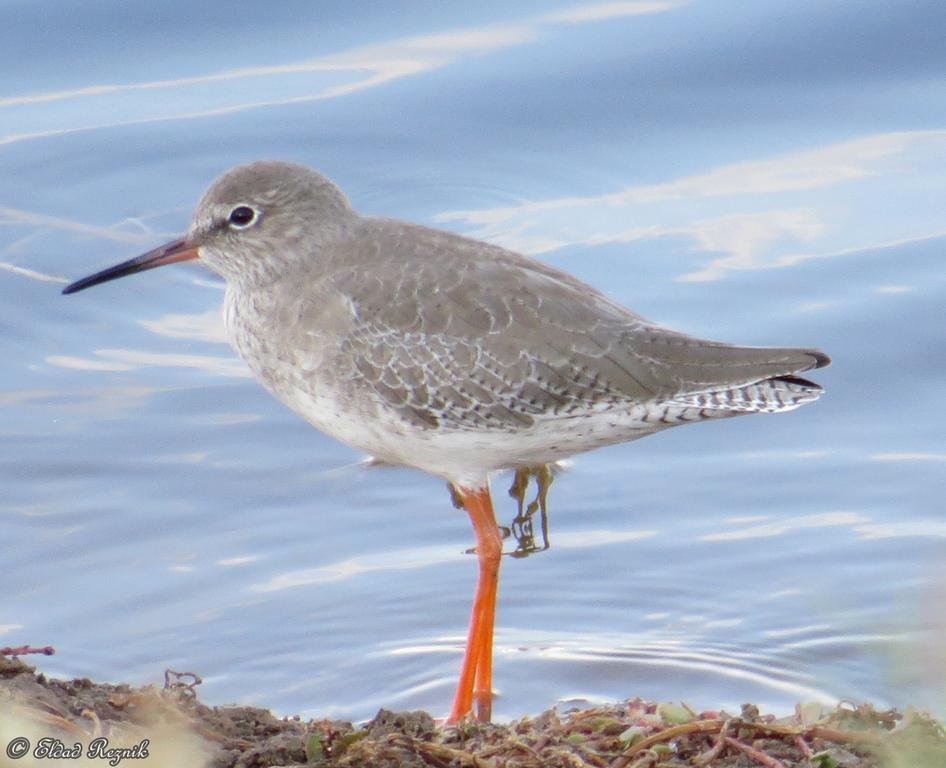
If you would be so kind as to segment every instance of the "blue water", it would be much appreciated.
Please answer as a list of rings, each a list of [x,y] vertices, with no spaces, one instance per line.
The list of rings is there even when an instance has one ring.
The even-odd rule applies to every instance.
[[[222,284],[195,265],[177,265],[63,298],[64,283],[141,252],[183,231],[196,200],[215,174],[261,156],[315,165],[339,183],[360,210],[448,228],[531,253],[596,285],[644,315],[688,332],[740,343],[820,346],[835,362],[815,377],[828,391],[820,401],[790,414],[697,425],[579,457],[552,487],[550,550],[525,559],[504,558],[496,643],[496,716],[513,718],[565,700],[684,699],[694,708],[736,708],[745,700],[785,713],[798,701],[852,699],[946,711],[946,548],[944,416],[946,196],[946,7],[939,2],[658,1],[606,3],[256,4],[13,3],[5,10],[0,84],[0,482],[0,645],[54,645],[58,655],[39,660],[46,674],[160,683],[165,667],[202,674],[204,700],[269,706],[284,714],[368,718],[381,706],[447,712],[458,670],[476,569],[468,520],[452,508],[442,482],[408,470],[364,469],[357,455],[314,430],[265,394],[227,347],[218,316]],[[499,517],[508,522],[514,512],[503,475],[493,481]]]

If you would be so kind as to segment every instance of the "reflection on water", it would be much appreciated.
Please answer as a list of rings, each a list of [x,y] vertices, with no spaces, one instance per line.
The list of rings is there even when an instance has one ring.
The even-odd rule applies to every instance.
[[[518,206],[479,210],[450,211],[436,217],[439,222],[459,222],[473,226],[469,233],[524,252],[539,253],[571,246],[593,246],[668,238],[680,239],[705,252],[720,254],[697,270],[678,275],[680,281],[709,281],[722,279],[728,271],[787,267],[808,259],[841,257],[865,248],[888,247],[910,239],[942,235],[946,231],[934,217],[918,233],[912,216],[899,217],[898,231],[892,232],[889,224],[865,221],[855,230],[835,231],[829,223],[837,218],[837,207],[874,206],[878,196],[889,195],[891,182],[904,173],[921,174],[931,161],[941,166],[946,158],[946,131],[917,131],[879,134],[757,160],[721,165],[699,174],[586,197],[569,197],[527,202]],[[626,223],[645,216],[647,225],[628,228]],[[912,208],[912,201],[898,200],[897,205]],[[916,189],[906,192],[911,198],[921,193]],[[742,210],[733,214],[733,202]],[[792,205],[804,199],[803,208]]]
[[[261,391],[222,341],[219,280],[196,267],[171,268],[74,302],[58,296],[68,279],[132,256],[181,232],[202,189],[221,170],[253,158],[282,156],[322,168],[366,211],[442,226],[533,253],[603,289],[643,315],[695,334],[749,344],[812,344],[833,354],[822,400],[795,414],[692,427],[582,456],[555,484],[553,535],[534,482],[511,502],[496,492],[497,516],[508,524],[510,555],[543,550],[543,556],[504,560],[496,640],[497,715],[514,718],[570,696],[600,701],[637,696],[715,708],[750,701],[786,712],[800,699],[862,699],[943,711],[944,537],[943,364],[946,132],[941,56],[942,3],[915,3],[910,13],[872,14],[853,2],[638,1],[574,4],[558,0],[472,7],[281,4],[250,24],[219,4],[63,6],[51,17],[40,4],[21,4],[7,14],[0,115],[0,330],[5,360],[0,398],[0,519],[4,524],[0,644],[56,645],[58,655],[41,660],[46,673],[154,683],[166,667],[199,671],[208,701],[253,703],[316,716],[371,717],[380,706],[444,710],[456,679],[475,574],[467,516],[453,511],[439,481],[399,469],[364,472],[359,457],[311,429]]]
[[[467,58],[534,42],[544,27],[597,22],[615,18],[670,11],[684,0],[664,0],[650,3],[628,2],[604,3],[588,8],[579,7],[508,23],[462,28],[430,35],[411,36],[383,43],[360,47],[306,61],[299,61],[273,66],[242,67],[190,76],[128,83],[84,85],[73,89],[14,95],[0,98],[0,108],[12,111],[14,133],[0,136],[0,145],[87,130],[230,115],[237,112],[343,97],[391,83],[398,79],[426,74]],[[52,111],[59,102],[81,101],[81,117],[75,110]],[[233,83],[238,87],[221,87]]]

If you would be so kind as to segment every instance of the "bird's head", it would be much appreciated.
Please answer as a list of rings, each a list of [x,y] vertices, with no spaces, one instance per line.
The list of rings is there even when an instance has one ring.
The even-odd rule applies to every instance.
[[[260,283],[279,275],[294,261],[315,255],[322,244],[338,235],[356,215],[342,192],[327,178],[307,167],[280,161],[260,161],[232,169],[213,182],[200,201],[186,235],[139,256],[72,283],[62,291],[68,294],[134,273],[177,262],[197,259],[232,283]]]

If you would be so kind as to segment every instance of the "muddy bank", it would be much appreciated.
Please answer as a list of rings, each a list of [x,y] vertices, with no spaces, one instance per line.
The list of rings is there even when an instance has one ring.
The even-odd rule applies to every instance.
[[[681,704],[654,704],[635,699],[608,706],[569,711],[554,709],[506,724],[467,723],[445,727],[423,712],[381,712],[368,724],[356,725],[345,721],[278,718],[265,708],[208,706],[198,699],[199,678],[194,674],[166,672],[163,686],[135,687],[89,681],[49,679],[19,658],[0,657],[0,766],[16,768],[68,765],[77,768],[112,765],[181,768],[365,767],[562,768],[678,768],[682,766],[793,768],[944,768],[946,764],[946,733],[940,724],[919,712],[879,711],[868,705],[847,705],[828,711],[817,705],[799,706],[792,717],[776,719],[746,704],[739,713],[695,712]]]

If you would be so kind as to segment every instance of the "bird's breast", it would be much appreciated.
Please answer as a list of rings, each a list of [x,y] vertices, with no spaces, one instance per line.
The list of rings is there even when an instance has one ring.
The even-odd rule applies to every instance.
[[[229,340],[259,382],[277,398],[321,431],[357,449],[376,455],[384,452],[383,447],[392,431],[378,400],[364,385],[358,359],[345,344],[353,312],[341,296],[310,291],[244,292],[228,290],[224,305],[224,322]]]

